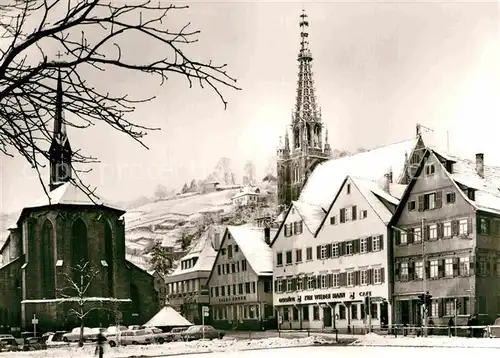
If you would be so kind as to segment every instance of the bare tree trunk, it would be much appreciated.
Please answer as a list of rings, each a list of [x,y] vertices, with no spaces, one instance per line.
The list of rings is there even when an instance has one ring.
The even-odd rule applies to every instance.
[[[79,343],[79,347],[83,347],[84,341],[84,320],[83,313],[84,315],[83,308],[81,308],[80,313],[81,313],[80,322],[80,330]]]

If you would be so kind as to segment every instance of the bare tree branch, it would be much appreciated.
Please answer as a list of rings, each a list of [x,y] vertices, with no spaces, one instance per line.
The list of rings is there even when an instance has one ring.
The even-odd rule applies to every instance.
[[[63,110],[67,114],[64,121],[67,126],[84,130],[98,123],[105,123],[113,129],[123,133],[147,148],[143,140],[147,132],[158,129],[131,122],[127,116],[134,111],[137,104],[149,101],[154,98],[131,98],[127,95],[108,93],[102,89],[94,87],[83,78],[89,74],[111,69],[120,70],[121,76],[128,76],[134,73],[142,73],[154,76],[164,83],[170,74],[179,75],[186,79],[190,87],[194,84],[212,89],[227,107],[221,88],[239,89],[234,78],[227,74],[225,64],[220,65],[196,60],[185,53],[185,48],[196,42],[199,31],[191,30],[189,23],[175,30],[169,29],[170,17],[188,6],[155,4],[150,0],[137,2],[90,0],[8,0],[7,5],[0,5],[0,40],[7,45],[0,45],[0,152],[8,156],[20,155],[34,168],[43,184],[40,171],[48,157],[48,149],[51,138],[50,124],[56,108],[56,83],[59,71],[64,73],[62,78],[64,93]],[[159,52],[154,59],[147,60],[137,55],[136,50],[128,41],[134,35],[139,41]],[[76,151],[72,159],[75,164],[96,163],[96,158]],[[83,187],[89,196],[94,195],[94,191],[82,183],[78,176],[74,184]],[[74,165],[73,171],[78,171]]]

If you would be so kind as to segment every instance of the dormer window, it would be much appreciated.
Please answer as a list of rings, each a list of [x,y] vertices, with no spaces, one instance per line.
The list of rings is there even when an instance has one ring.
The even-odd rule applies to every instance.
[[[451,161],[446,161],[445,166],[447,171],[451,174],[453,174],[453,162]]]
[[[469,199],[474,201],[475,199],[475,189],[469,188],[467,188],[467,196]]]

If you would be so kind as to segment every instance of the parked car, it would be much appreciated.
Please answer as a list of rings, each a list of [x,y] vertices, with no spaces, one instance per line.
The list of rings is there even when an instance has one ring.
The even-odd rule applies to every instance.
[[[13,335],[9,334],[0,334],[0,339],[15,339]]]
[[[0,338],[0,352],[11,352],[20,351],[23,349],[22,348],[17,342],[14,338]]]
[[[84,327],[83,333],[83,337],[84,341],[95,341],[97,338],[98,333],[99,335],[100,329],[98,328],[94,328]],[[68,342],[78,342],[80,337],[80,327],[76,327],[71,332],[63,334],[63,341]]]
[[[497,318],[492,326],[488,326],[483,329],[483,337],[496,338],[500,338],[500,318]]]
[[[125,331],[121,331],[118,338],[118,342],[117,343],[116,338],[112,337],[108,337],[108,344],[112,347],[116,346],[119,341],[119,344],[124,346],[127,345],[146,344],[150,344],[155,342],[154,336],[151,331],[146,329],[132,330],[129,329]]]
[[[47,338],[46,343],[47,347],[54,347],[67,346],[68,342],[63,340],[63,335],[67,333],[68,332],[62,331],[57,331],[51,335]]]
[[[124,326],[109,326],[103,333],[107,340],[109,345],[114,348],[117,344],[117,340],[119,340],[119,335],[120,337],[121,332],[129,330],[128,329],[128,327]]]
[[[189,328],[187,327],[175,327],[177,328],[172,328],[172,330],[168,333],[168,337],[167,341],[181,341],[183,340],[182,335],[182,333],[186,331]]]
[[[41,336],[39,337],[30,337],[25,340],[23,345],[22,348],[23,351],[28,351],[43,350],[47,349],[47,346],[45,342],[45,338]]]
[[[189,341],[203,339],[203,338],[212,340],[213,339],[221,339],[224,337],[225,333],[221,331],[215,330],[212,326],[204,325],[205,326],[200,325],[196,325],[190,327],[182,333],[182,337],[184,341]]]
[[[172,335],[168,332],[164,332],[160,329],[156,327],[146,327],[145,330],[149,332],[153,338],[155,343],[162,344],[166,342],[171,342],[172,340]]]

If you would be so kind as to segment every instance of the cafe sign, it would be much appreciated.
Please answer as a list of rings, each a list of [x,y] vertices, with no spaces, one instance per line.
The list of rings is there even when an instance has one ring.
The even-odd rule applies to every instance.
[[[335,301],[339,300],[342,301],[359,300],[372,295],[370,291],[357,292],[333,292],[316,294],[292,296],[280,297],[277,299],[278,303],[283,304],[291,303],[292,304],[297,304],[319,302],[331,301]]]

